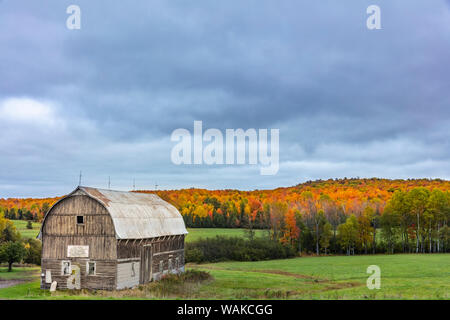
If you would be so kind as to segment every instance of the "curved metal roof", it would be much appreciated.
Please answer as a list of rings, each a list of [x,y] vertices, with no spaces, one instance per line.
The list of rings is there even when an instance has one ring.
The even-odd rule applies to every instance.
[[[86,195],[100,202],[106,209],[109,213],[113,221],[117,239],[142,239],[163,236],[187,234],[183,218],[179,212],[175,207],[154,194],[117,191],[85,187],[80,186],[67,196],[59,201],[61,201],[67,197],[79,195]]]

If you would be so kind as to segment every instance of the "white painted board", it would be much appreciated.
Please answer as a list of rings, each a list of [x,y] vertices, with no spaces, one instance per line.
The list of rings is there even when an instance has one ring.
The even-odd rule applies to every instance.
[[[88,258],[89,256],[89,246],[73,245],[68,245],[67,250],[67,257],[72,257],[77,258],[75,257],[84,258]]]

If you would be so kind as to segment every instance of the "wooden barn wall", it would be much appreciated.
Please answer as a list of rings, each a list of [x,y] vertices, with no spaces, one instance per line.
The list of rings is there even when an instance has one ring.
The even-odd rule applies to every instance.
[[[42,258],[63,259],[67,257],[67,245],[89,245],[89,258],[102,260],[113,259],[117,258],[115,232],[112,220],[105,208],[96,201],[87,196],[80,195],[68,198],[61,201],[51,210],[45,221],[42,237],[43,243]],[[78,215],[84,216],[84,225],[79,225],[76,220]]]
[[[114,290],[116,286],[117,254],[117,241],[115,237],[115,232],[111,217],[104,207],[96,201],[87,196],[77,195],[65,199],[54,206],[46,217],[42,232],[42,272],[44,276],[41,282],[42,288],[49,288],[50,284],[45,283],[45,275],[47,271],[51,272],[53,281],[57,281],[57,289],[66,289],[68,276],[61,275],[62,261],[68,260],[79,267],[81,272],[80,276],[81,288]],[[89,246],[89,258],[67,258],[67,249],[68,245],[80,245]],[[96,275],[86,275],[86,261],[94,261],[96,265]],[[84,217],[84,225],[77,224],[77,218],[80,214]]]
[[[65,259],[61,260],[57,259],[42,259],[42,270],[44,275],[41,279],[41,288],[46,289],[50,289],[50,284],[45,282],[45,274],[47,270],[51,270],[52,281],[57,281],[57,289],[67,289],[67,282],[70,276],[68,275],[62,275],[62,261],[66,260],[70,260],[72,265],[77,265],[80,269],[81,288],[86,289],[94,289],[113,290],[116,286],[116,270],[117,266],[115,261],[105,261],[90,259]],[[87,275],[86,265],[87,261],[95,261],[96,265],[96,271],[95,275]]]
[[[173,273],[178,273],[186,271],[185,270],[184,255],[184,250],[177,250],[175,251],[167,252],[163,252],[159,254],[153,255],[152,272],[152,280],[159,280],[164,274]],[[179,261],[178,267],[175,265],[177,257]],[[169,260],[171,260],[171,268],[169,265]],[[162,269],[159,268],[162,267]]]
[[[117,255],[116,250],[116,241],[115,237],[87,236],[60,236],[48,235],[43,237],[43,243],[42,258],[45,259],[51,258],[56,259],[67,259],[67,247],[70,245],[84,245],[89,246],[89,259],[106,260],[115,260]]]
[[[150,239],[140,240],[122,240],[118,241],[117,250],[118,259],[121,260],[136,259],[140,259],[142,246],[152,245],[152,280],[158,280],[163,274],[183,272],[184,270],[185,259],[184,254],[184,247],[185,235],[179,235],[177,236],[159,237]],[[169,271],[169,258],[172,262],[172,267]],[[176,261],[177,257],[179,261],[178,268],[176,268]],[[160,270],[160,266],[162,266],[162,271]]]
[[[117,267],[117,289],[131,288],[138,285],[140,281],[140,259],[126,259],[128,261],[118,262]]]
[[[161,237],[139,240],[122,240],[118,241],[117,246],[117,258],[119,259],[140,258],[141,251],[141,247],[145,245],[152,245],[153,251],[153,255],[160,253],[165,252],[176,250],[184,249],[184,235]]]

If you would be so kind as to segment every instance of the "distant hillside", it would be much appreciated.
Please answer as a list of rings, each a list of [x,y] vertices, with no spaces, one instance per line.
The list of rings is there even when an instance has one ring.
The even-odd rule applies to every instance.
[[[176,206],[184,216],[192,216],[191,220],[185,219],[192,226],[196,226],[195,217],[216,219],[220,220],[219,214],[226,215],[228,220],[238,219],[234,226],[240,225],[247,215],[253,219],[269,210],[270,205],[278,202],[287,204],[289,208],[301,208],[302,196],[309,191],[316,200],[322,196],[328,196],[344,215],[358,214],[368,205],[374,207],[381,215],[385,205],[396,190],[407,191],[417,187],[423,187],[430,190],[437,189],[444,191],[450,191],[450,181],[438,179],[412,179],[404,180],[398,179],[394,180],[374,178],[369,179],[347,178],[343,179],[334,179],[310,181],[291,187],[279,188],[271,190],[258,190],[250,191],[228,190],[185,189],[177,190],[157,191],[156,193],[162,198]],[[153,193],[152,189],[138,192]],[[209,226],[207,222],[202,226]]]
[[[300,201],[302,193],[309,192],[315,197],[326,195],[336,203],[344,214],[356,213],[369,203],[375,205],[382,211],[386,203],[391,197],[395,190],[410,190],[416,187],[424,187],[428,189],[439,189],[443,191],[450,191],[450,181],[438,179],[412,179],[404,180],[398,179],[394,180],[373,178],[369,179],[350,178],[352,179],[336,179],[309,181],[294,186],[267,190],[242,191],[238,190],[210,190],[193,188],[176,190],[142,190],[137,192],[150,193],[155,193],[178,208],[183,215],[204,218],[227,214],[228,220],[232,214],[233,226],[238,226],[244,216],[255,216],[264,211],[264,207],[276,202],[286,203],[290,207],[295,206]],[[18,220],[21,214],[22,219],[31,217],[40,221],[47,209],[61,197],[53,198],[27,198],[23,199],[17,198],[0,199],[0,211],[8,215],[14,214]]]

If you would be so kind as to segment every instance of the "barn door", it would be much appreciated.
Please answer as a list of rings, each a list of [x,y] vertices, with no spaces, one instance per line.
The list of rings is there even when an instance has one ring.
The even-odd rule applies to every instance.
[[[151,245],[144,245],[141,250],[141,255],[140,276],[140,283],[142,284],[150,282],[152,278],[152,249]]]

